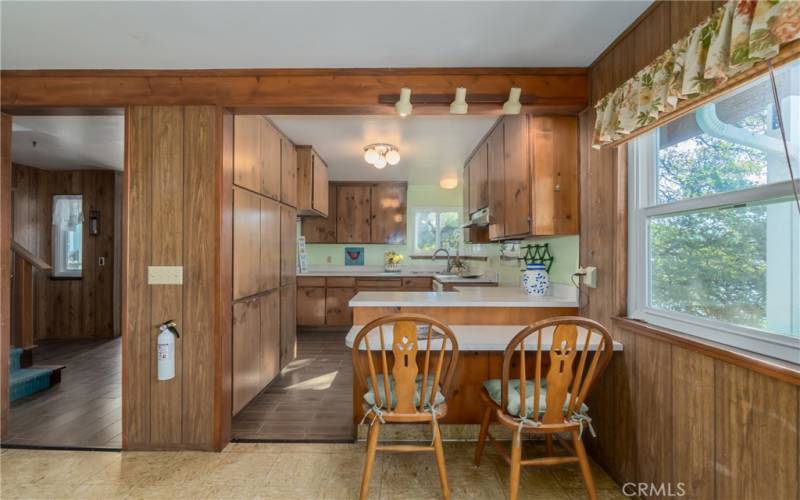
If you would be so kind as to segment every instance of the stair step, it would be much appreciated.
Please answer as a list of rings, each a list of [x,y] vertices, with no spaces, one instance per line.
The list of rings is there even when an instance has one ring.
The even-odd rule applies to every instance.
[[[9,374],[9,400],[14,401],[31,395],[49,388],[53,385],[59,383],[61,379],[61,371],[65,366],[36,366],[28,368],[20,368],[13,371]]]
[[[27,348],[13,347],[11,348],[9,353],[10,359],[10,371],[18,370],[18,369],[31,367],[33,364],[33,348],[36,346],[26,347]]]

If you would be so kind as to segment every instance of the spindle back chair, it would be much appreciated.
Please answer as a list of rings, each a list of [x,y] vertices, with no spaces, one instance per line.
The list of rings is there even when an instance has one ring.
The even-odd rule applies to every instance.
[[[486,406],[475,457],[475,464],[479,465],[484,445],[487,437],[511,465],[510,498],[517,499],[520,465],[552,465],[568,463],[579,463],[590,498],[597,497],[581,435],[585,427],[591,427],[586,400],[598,377],[609,364],[613,351],[613,339],[602,325],[590,319],[578,317],[557,317],[538,322],[523,329],[509,343],[504,352],[501,379],[487,382],[481,394]],[[549,457],[521,460],[521,441],[523,433],[544,434]],[[499,423],[513,430],[511,457],[507,455],[487,430],[493,415]],[[553,436],[557,437],[570,456],[553,456]],[[558,433],[569,433],[572,438],[572,447]],[[517,379],[510,379],[513,365],[518,368]],[[499,381],[499,399],[496,389]]]
[[[443,497],[450,498],[438,420],[447,414],[446,398],[449,393],[458,358],[458,345],[455,335],[448,326],[433,318],[419,314],[396,314],[373,320],[359,331],[353,342],[352,355],[355,377],[364,382],[368,390],[364,397],[365,420],[369,420],[369,433],[367,443],[367,456],[361,488],[360,498],[366,499],[376,451],[412,452],[429,451],[435,453]],[[388,423],[415,423],[430,422],[433,436],[431,445],[377,445],[381,425]]]

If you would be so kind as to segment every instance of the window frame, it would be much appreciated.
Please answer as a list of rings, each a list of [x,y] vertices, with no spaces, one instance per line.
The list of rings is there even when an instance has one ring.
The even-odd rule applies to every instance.
[[[63,242],[56,225],[51,223],[51,246],[52,268],[51,277],[54,279],[63,279],[68,280],[70,279],[79,280],[83,278],[84,260],[84,237],[85,229],[83,225],[83,196],[82,194],[59,194],[53,195],[52,202],[51,219],[55,217],[56,204],[58,200],[64,199],[69,200],[81,200],[81,217],[82,215],[80,238],[81,236],[81,267],[80,271],[68,270],[69,269],[59,270],[57,254],[57,250],[64,247],[58,243]]]
[[[414,255],[432,255],[435,250],[441,248],[441,235],[440,218],[442,213],[449,212],[457,213],[459,229],[463,223],[463,219],[462,208],[458,206],[439,206],[431,207],[415,207],[410,210],[411,230],[411,250]],[[428,252],[417,249],[417,231],[416,218],[418,213],[435,212],[437,221],[436,236],[436,247],[434,251]],[[464,239],[462,233],[457,250],[459,254],[463,251],[464,245]]]
[[[628,204],[628,317],[721,344],[800,364],[800,337],[775,333],[765,330],[696,316],[689,314],[650,307],[650,246],[649,219],[656,216],[673,215],[707,209],[718,209],[765,202],[794,201],[792,182],[787,180],[735,191],[724,192],[666,203],[658,204],[656,189],[658,134],[656,129],[629,142],[627,146],[629,199]],[[800,323],[800,310],[792,310],[792,325]],[[795,240],[789,243],[800,252],[800,243]],[[794,266],[800,266],[800,262],[793,262]],[[798,303],[799,298],[794,297],[793,301]]]

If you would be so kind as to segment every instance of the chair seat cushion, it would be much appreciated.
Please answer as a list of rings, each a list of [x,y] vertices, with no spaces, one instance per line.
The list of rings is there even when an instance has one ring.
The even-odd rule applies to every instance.
[[[511,379],[508,383],[508,402],[506,410],[513,416],[520,416],[520,383],[519,379]],[[501,386],[502,384],[500,379],[492,379],[484,382],[483,385],[492,400],[499,406],[501,403]],[[530,380],[526,380],[526,415],[533,415],[534,388],[534,382]],[[540,416],[547,412],[547,388],[546,381],[542,379],[539,403],[539,410]],[[564,415],[568,411],[571,398],[571,394],[567,392],[563,408]],[[589,409],[587,405],[582,404],[579,413],[586,414]]]
[[[372,406],[376,405],[375,391],[373,389],[371,380],[369,377],[366,382],[368,390],[364,395],[363,398],[366,403]],[[377,378],[378,392],[382,403],[381,407],[386,408],[386,402],[388,399],[385,394],[385,388],[383,375],[378,373]],[[420,393],[422,389],[422,375],[416,376],[416,388],[413,401],[414,406],[418,406],[420,401]],[[395,382],[394,378],[391,374],[389,377],[389,387],[391,398],[391,407],[394,408],[397,403],[397,399],[395,389]],[[445,402],[445,397],[441,392],[441,388],[437,385],[434,401],[434,407],[439,405]],[[434,376],[429,376],[426,386],[424,400],[426,401],[430,399],[431,392],[434,380]]]

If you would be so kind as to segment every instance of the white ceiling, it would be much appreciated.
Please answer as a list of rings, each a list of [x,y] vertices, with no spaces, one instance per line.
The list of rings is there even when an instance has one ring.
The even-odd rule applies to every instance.
[[[89,169],[104,169],[123,170],[124,162],[124,115],[113,116],[14,116],[12,126],[12,145],[11,149],[13,162],[35,167],[52,170]]]
[[[101,69],[377,67],[518,67],[587,66],[646,8],[652,1],[394,2],[385,1],[359,2],[19,2],[3,0],[1,4],[0,63],[4,69]]]
[[[269,117],[283,133],[298,145],[312,145],[327,163],[331,180],[405,180],[415,184],[438,184],[442,177],[458,176],[466,158],[498,118],[493,116],[412,116],[402,119],[395,116],[273,116]],[[379,170],[366,163],[363,157],[363,147],[372,143],[389,143],[398,147],[401,157],[399,164]]]

